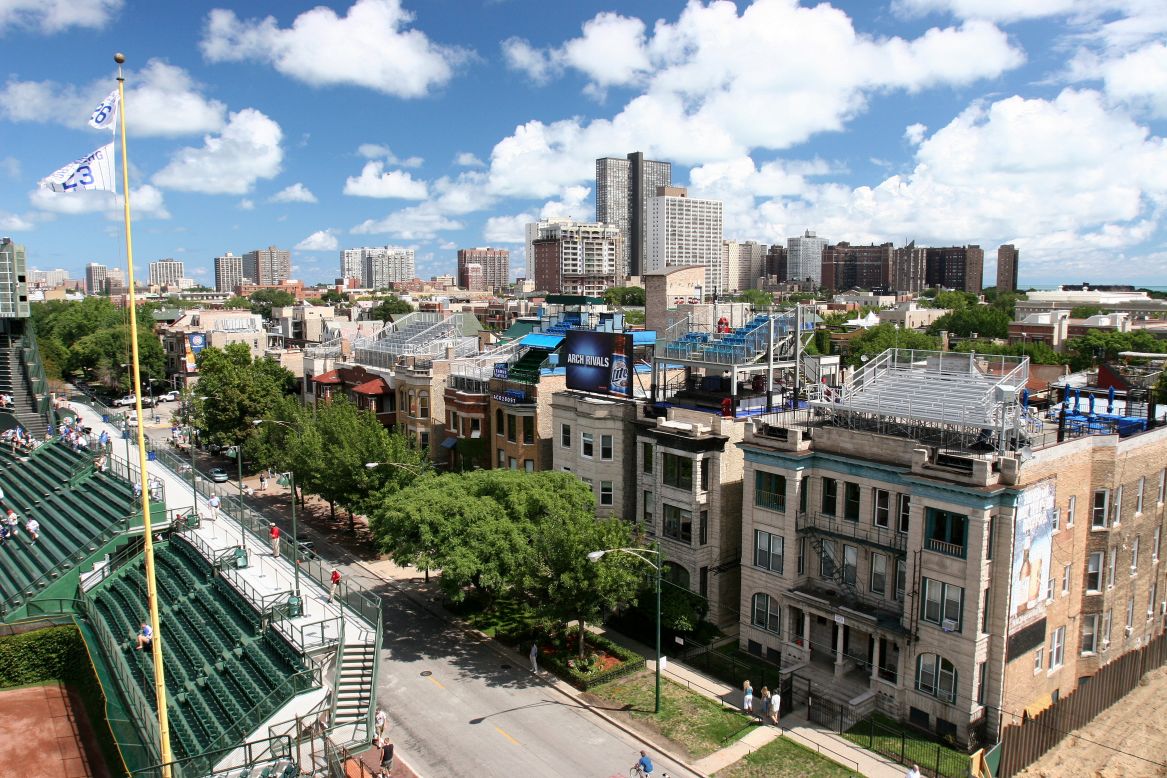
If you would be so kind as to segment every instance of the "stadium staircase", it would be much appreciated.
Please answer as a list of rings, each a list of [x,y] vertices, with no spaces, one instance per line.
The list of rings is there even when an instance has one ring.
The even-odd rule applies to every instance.
[[[261,629],[259,613],[220,576],[193,546],[179,536],[155,545],[155,562],[172,747],[178,761],[209,752],[220,752],[242,741],[295,695],[317,685],[317,676],[305,669],[296,651],[272,629]],[[118,651],[104,659],[111,663],[124,663],[155,716],[157,711],[153,686],[153,663],[150,651],[135,651],[135,636],[146,617],[146,584],[143,557],[121,566],[89,592],[94,629],[107,632]]]
[[[29,454],[12,451],[9,445],[0,445],[0,486],[4,493],[4,505],[13,509],[21,520],[20,533],[0,550],[5,562],[0,567],[0,615],[5,617],[26,604],[54,582],[78,567],[129,527],[128,517],[134,513],[133,493],[129,484],[107,473],[94,472],[89,454],[76,452],[54,440],[41,445]],[[40,539],[33,544],[23,526],[31,518],[40,523]]]
[[[43,438],[47,428],[47,422],[38,410],[39,398],[30,388],[25,367],[25,348],[21,339],[8,335],[0,335],[0,393],[10,395],[13,399],[13,408],[4,415],[11,417],[0,421],[0,428],[9,428],[18,424],[38,438]]]
[[[350,725],[360,726],[367,721],[373,691],[369,680],[374,678],[377,647],[373,642],[362,641],[346,644],[343,649],[340,665],[337,670],[336,694],[333,724],[338,727],[344,727]]]
[[[549,351],[542,349],[530,348],[518,358],[508,366],[508,379],[528,383],[538,383],[540,375],[540,367],[548,359]]]

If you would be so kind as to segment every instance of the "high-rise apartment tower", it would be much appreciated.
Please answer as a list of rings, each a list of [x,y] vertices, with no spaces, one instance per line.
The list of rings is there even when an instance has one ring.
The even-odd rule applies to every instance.
[[[627,159],[606,158],[596,159],[596,222],[616,225],[621,231],[625,275],[642,275],[645,271],[645,259],[647,252],[647,216],[648,200],[655,196],[658,188],[671,186],[671,163],[646,160],[641,152],[627,154]]]

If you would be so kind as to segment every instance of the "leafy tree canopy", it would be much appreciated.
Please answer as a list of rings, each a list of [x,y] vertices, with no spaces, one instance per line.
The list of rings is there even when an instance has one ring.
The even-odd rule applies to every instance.
[[[282,289],[260,289],[252,293],[248,298],[251,311],[262,316],[266,320],[272,317],[272,308],[295,305],[296,299],[292,293]]]
[[[383,321],[389,321],[392,317],[410,313],[415,309],[409,303],[394,295],[391,295],[384,298],[375,306],[369,310],[368,318],[372,320]]]
[[[756,308],[766,307],[773,304],[773,295],[769,292],[758,289],[747,289],[741,291],[738,295],[738,300],[745,302]]]
[[[852,366],[859,366],[865,361],[863,357],[870,359],[890,348],[934,350],[939,348],[939,338],[911,330],[899,330],[892,324],[881,324],[867,329],[850,341],[846,362]]]
[[[198,357],[199,379],[195,389],[193,420],[203,442],[224,446],[245,444],[253,433],[253,420],[267,418],[278,407],[281,397],[294,394],[297,388],[294,376],[275,361],[263,358],[253,359],[246,343],[231,343],[223,349],[210,347],[203,350]]]
[[[1066,344],[1066,352],[1070,357],[1071,369],[1081,370],[1093,367],[1099,360],[1116,360],[1120,352],[1131,351],[1150,353],[1167,353],[1167,342],[1159,340],[1152,334],[1144,330],[1128,332],[1119,332],[1095,330],[1083,336],[1070,339]]]
[[[603,294],[604,299],[609,305],[630,306],[644,306],[646,298],[644,288],[636,286],[625,286],[623,287],[612,287],[606,290]]]
[[[1012,319],[1010,315],[995,307],[984,305],[958,308],[942,316],[931,324],[926,331],[933,336],[944,330],[960,337],[969,337],[974,333],[981,337],[990,338],[1006,338],[1008,334],[1008,326]]]
[[[129,392],[131,370],[127,367],[131,360],[127,309],[118,307],[105,297],[89,296],[79,301],[52,301],[32,304],[31,311],[39,347],[48,377],[52,379],[86,378],[103,384],[112,391]],[[153,333],[154,324],[151,313],[159,307],[155,302],[138,307],[139,346],[143,381],[164,378],[164,357],[159,341]]]
[[[1077,319],[1085,319],[1095,315],[1104,313],[1105,311],[1102,307],[1095,305],[1080,305],[1072,308],[1070,312],[1070,318]]]
[[[223,304],[224,308],[229,309],[251,309],[251,303],[249,299],[245,297],[237,295],[233,295],[225,300]]]
[[[986,342],[967,340],[957,344],[952,350],[961,353],[975,352],[985,354],[992,354],[1012,356],[1028,356],[1032,364],[1064,364],[1069,361],[1069,357],[1055,351],[1046,344],[1038,342],[1028,342],[1021,344],[998,344]]]

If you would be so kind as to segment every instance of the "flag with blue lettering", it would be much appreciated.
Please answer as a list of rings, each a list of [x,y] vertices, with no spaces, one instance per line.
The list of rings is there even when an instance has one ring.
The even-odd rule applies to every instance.
[[[89,121],[90,126],[97,129],[108,129],[113,130],[116,124],[118,103],[119,95],[117,90],[114,90],[105,98],[93,112]]]
[[[114,169],[114,145],[112,142],[89,154],[62,167],[39,182],[39,187],[57,192],[71,192],[79,190],[92,190],[116,192],[116,177]]]

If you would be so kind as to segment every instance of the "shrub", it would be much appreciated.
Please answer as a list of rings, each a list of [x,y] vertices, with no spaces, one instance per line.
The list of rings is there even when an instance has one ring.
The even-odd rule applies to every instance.
[[[581,661],[577,655],[578,628],[573,628],[565,635],[556,636],[552,641],[556,648],[555,653],[540,655],[540,662],[559,676],[578,688],[584,690],[643,669],[644,657],[599,635],[588,634],[587,645],[592,652],[601,651],[620,660],[618,664],[606,670],[602,670],[598,655],[591,653]]]

